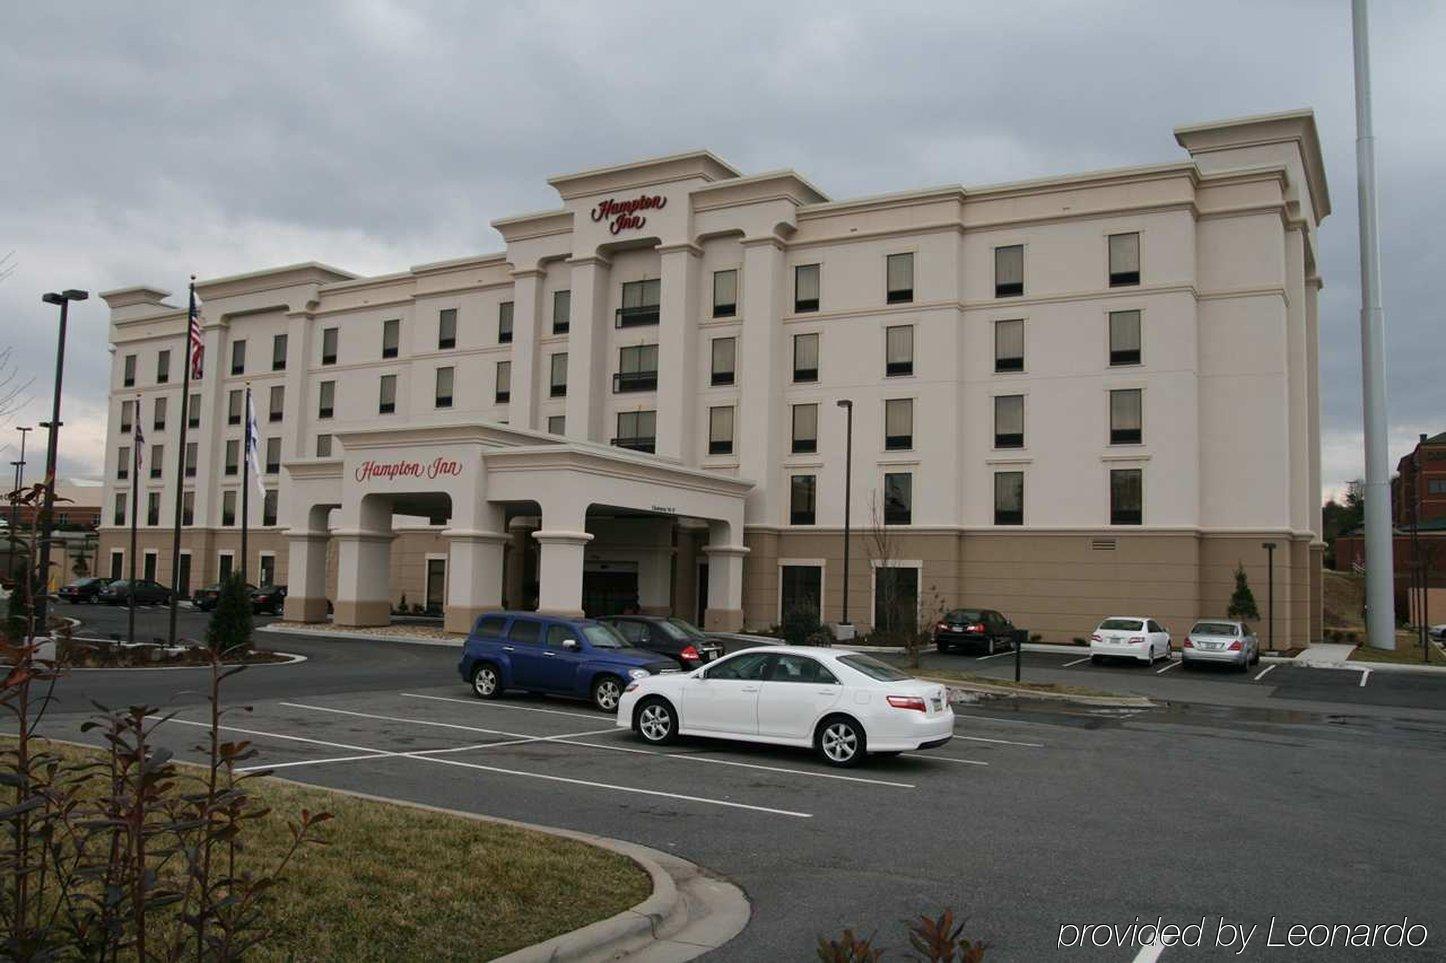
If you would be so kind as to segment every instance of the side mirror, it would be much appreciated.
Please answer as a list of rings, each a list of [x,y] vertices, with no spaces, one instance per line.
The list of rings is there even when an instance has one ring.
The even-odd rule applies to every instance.
[[[562,649],[570,651],[577,651],[580,649],[580,645],[576,639],[570,638],[562,640]]]

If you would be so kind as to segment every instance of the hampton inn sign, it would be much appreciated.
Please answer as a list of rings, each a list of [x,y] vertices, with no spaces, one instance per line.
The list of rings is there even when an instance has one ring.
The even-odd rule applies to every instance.
[[[620,201],[610,197],[598,203],[591,213],[591,218],[594,223],[609,220],[609,232],[615,236],[624,230],[644,228],[648,219],[640,211],[659,210],[666,206],[667,198],[661,195],[641,195],[633,199]]]
[[[393,480],[400,478],[421,478],[434,479],[444,476],[460,476],[462,472],[461,462],[443,457],[437,457],[428,463],[408,460],[389,462],[378,462],[370,459],[365,461],[355,469],[356,482],[364,482],[374,478]]]

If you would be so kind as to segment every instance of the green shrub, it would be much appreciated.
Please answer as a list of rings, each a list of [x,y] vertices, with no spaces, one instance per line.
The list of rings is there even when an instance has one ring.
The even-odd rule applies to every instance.
[[[212,613],[208,627],[206,641],[213,651],[230,655],[240,655],[250,650],[252,630],[252,602],[239,572],[233,572],[222,581],[215,608]]]
[[[826,631],[820,622],[819,613],[811,607],[795,606],[784,613],[783,620],[779,628],[779,634],[786,644],[795,645],[805,645],[814,644],[809,640],[814,637],[821,631]]]

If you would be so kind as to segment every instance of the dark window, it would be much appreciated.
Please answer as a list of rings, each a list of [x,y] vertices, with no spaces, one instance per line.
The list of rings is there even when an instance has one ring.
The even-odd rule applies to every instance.
[[[281,439],[276,437],[266,439],[265,458],[265,473],[270,474],[276,474],[280,472],[281,450]]]
[[[518,618],[513,620],[507,636],[508,641],[520,644],[533,645],[539,643],[541,634],[541,623],[530,619]]]
[[[287,358],[288,334],[282,333],[273,336],[273,348],[272,371],[281,371],[286,368]]]
[[[567,334],[570,330],[570,290],[554,291],[553,302],[552,333],[557,334]]]
[[[198,451],[198,444],[195,442],[187,442],[185,451],[184,477],[190,478],[195,477],[197,473]]]
[[[913,301],[914,285],[914,257],[912,253],[888,255],[886,259],[886,303],[904,303]]]
[[[234,526],[236,522],[236,499],[237,493],[233,490],[223,491],[222,506],[222,525],[227,527]]]
[[[495,403],[502,404],[510,402],[511,361],[497,362],[496,369],[495,394],[494,395]]]
[[[887,565],[874,569],[874,628],[887,634],[904,633],[911,634],[917,630],[919,602],[919,568]]]
[[[809,264],[795,266],[795,291],[794,308],[796,313],[818,311],[820,306],[820,264]]]
[[[614,446],[651,453],[655,451],[656,443],[656,411],[652,410],[619,412],[617,416],[617,436],[613,440]]]
[[[795,475],[791,477],[790,492],[790,525],[814,525],[816,515],[816,478],[812,475]]]
[[[1021,296],[1024,291],[1024,247],[1019,245],[995,247],[995,297]]]
[[[782,654],[776,657],[769,672],[768,680],[773,682],[798,683],[820,685],[831,685],[837,683],[837,678],[816,660],[808,657],[790,654]]]
[[[319,392],[318,419],[326,419],[333,418],[335,394],[335,381],[325,381],[320,383]]]
[[[269,410],[268,417],[270,422],[279,422],[283,420],[284,414],[284,398],[285,390],[283,385],[272,385],[269,390]]]
[[[547,429],[550,434],[557,435],[563,435],[565,432],[565,415],[554,415],[548,417],[547,425]]]
[[[715,271],[713,277],[713,309],[712,316],[716,318],[725,317],[732,317],[736,315],[737,297],[737,271],[733,270]]]
[[[119,429],[121,433],[130,433],[133,425],[135,409],[135,401],[126,400],[121,403]]]
[[[499,344],[511,343],[513,339],[514,302],[506,301],[499,304],[498,327],[498,340]]]
[[[711,353],[711,385],[716,386],[733,385],[735,381],[736,355],[736,340],[731,337],[713,339]]]
[[[742,681],[754,681],[761,680],[773,657],[771,653],[751,653],[745,652],[725,660],[705,672],[707,679]]]
[[[223,581],[229,577],[234,568],[234,555],[229,552],[219,553],[218,560],[218,580]]]
[[[379,413],[384,414],[394,413],[396,408],[396,375],[381,375],[379,382]]]
[[[995,372],[1023,371],[1024,367],[1024,323],[1022,319],[995,321]]]
[[[194,513],[195,491],[184,491],[182,497],[182,524],[188,526],[194,524]]]
[[[276,489],[265,491],[262,507],[262,526],[273,526],[277,524],[277,501],[278,493]],[[269,580],[262,582],[269,585]]]
[[[124,356],[123,365],[123,387],[133,387],[136,379],[136,355],[132,354]]]
[[[390,319],[383,322],[381,357],[385,359],[397,357],[399,352],[400,328],[400,319]]]
[[[890,450],[906,450],[912,448],[913,406],[912,399],[890,399],[885,401],[885,449]]]
[[[113,515],[113,524],[118,525],[122,525],[126,523],[126,514],[127,494],[123,492],[117,492],[115,496]],[[113,553],[113,559],[118,553]]]
[[[129,478],[132,461],[132,449],[128,446],[122,446],[118,448],[117,458],[116,477],[119,480],[125,480]]]
[[[199,428],[201,419],[201,395],[198,393],[191,394],[188,402],[186,411],[188,428]]]
[[[316,457],[323,458],[329,458],[332,454],[332,436],[329,434],[319,434],[316,439]]]
[[[484,616],[478,620],[474,628],[474,634],[501,638],[506,627],[506,618],[498,616]]]
[[[616,328],[637,326],[659,324],[660,280],[648,280],[622,283],[622,303],[616,314]]]
[[[157,356],[157,369],[156,380],[158,384],[164,384],[169,382],[169,370],[170,356],[171,352],[168,350],[160,350]]]
[[[793,382],[798,383],[807,383],[816,382],[818,378],[819,354],[819,335],[815,333],[795,335],[793,339]]]
[[[733,450],[734,418],[734,408],[730,406],[710,407],[709,436],[709,455],[731,454]]]
[[[1023,525],[1024,473],[1016,471],[1009,472],[996,472],[994,476],[994,525]]]
[[[795,454],[815,453],[817,448],[818,404],[799,404],[792,407],[792,438],[791,451]]]
[[[1140,281],[1140,253],[1138,232],[1109,235],[1108,244],[1109,270],[1109,283],[1111,287],[1139,285]]]
[[[149,526],[157,526],[160,522],[160,492],[149,492],[147,500],[146,524]],[[145,576],[149,579],[154,577],[154,571],[149,571]],[[154,558],[153,555],[148,558]]]
[[[817,619],[821,616],[822,567],[816,566],[786,565],[781,567],[780,619],[784,619],[794,613],[807,612]]]
[[[568,356],[566,352],[552,354],[550,362],[550,397],[565,397],[567,393],[567,376]]]
[[[234,439],[225,441],[224,458],[224,475],[233,476],[239,473],[240,447],[240,442]]]
[[[914,329],[912,325],[890,326],[886,330],[886,376],[904,376],[913,374],[914,354]]]
[[[1110,390],[1110,443],[1114,445],[1131,444],[1140,444],[1142,440],[1142,393],[1140,389]]]
[[[439,311],[438,324],[438,350],[451,349],[456,347],[457,323],[457,308],[446,308]]]
[[[164,430],[167,418],[167,398],[163,396],[155,398],[153,410],[153,428],[158,431]]]
[[[884,478],[884,524],[889,525],[911,525],[912,515],[912,473],[885,473]]]
[[[1115,469],[1110,471],[1110,501],[1111,525],[1142,525],[1142,469]]]
[[[619,370],[614,376],[613,389],[615,393],[656,390],[658,375],[658,345],[652,344],[626,347],[619,349]]]
[[[161,444],[152,445],[151,454],[150,477],[154,479],[161,479],[164,459],[164,449]]]
[[[995,401],[995,448],[1022,448],[1024,444],[1024,395],[1012,395],[1010,396],[996,396]]]
[[[1141,346],[1141,312],[1137,310],[1115,311],[1109,314],[1109,339],[1110,361],[1111,366],[1140,364],[1142,359]]]
[[[242,418],[243,394],[241,390],[231,390],[228,395],[228,400],[227,421],[228,425],[240,425]]]
[[[321,364],[326,365],[332,365],[337,362],[338,328],[333,327],[322,330],[322,355]]]
[[[232,342],[231,367],[230,372],[233,376],[243,374],[245,369],[246,343],[244,339]]]
[[[454,367],[444,367],[436,369],[435,381],[434,404],[436,408],[451,408],[453,403]]]

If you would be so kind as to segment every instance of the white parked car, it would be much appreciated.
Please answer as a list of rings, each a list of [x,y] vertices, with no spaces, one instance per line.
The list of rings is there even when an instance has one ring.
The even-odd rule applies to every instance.
[[[1097,665],[1110,657],[1133,658],[1151,665],[1158,658],[1168,659],[1170,655],[1170,636],[1156,620],[1146,617],[1125,616],[1104,619],[1091,636],[1090,645],[1091,660]]]
[[[682,734],[814,748],[827,764],[844,767],[858,765],[869,754],[892,754],[942,745],[953,737],[954,715],[943,686],[925,682],[866,654],[812,647],[772,646],[743,650],[690,672],[648,676],[629,683],[618,705],[617,727],[634,729],[647,744],[667,744]]]

